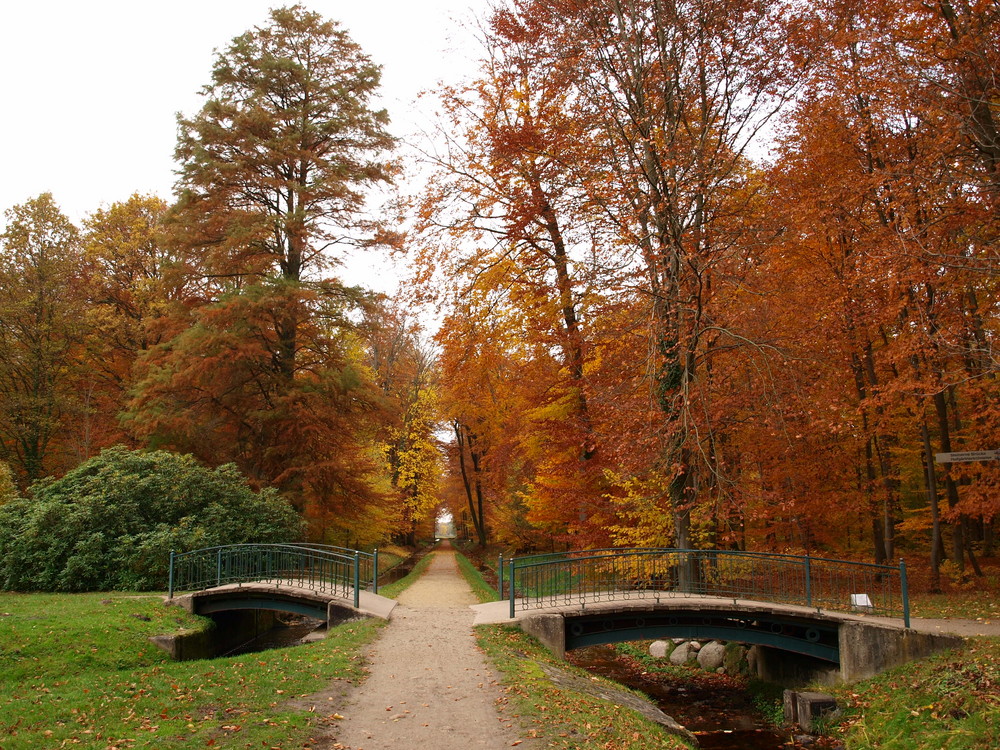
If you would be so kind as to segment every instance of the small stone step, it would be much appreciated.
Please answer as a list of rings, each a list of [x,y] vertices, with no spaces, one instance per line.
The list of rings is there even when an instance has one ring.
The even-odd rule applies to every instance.
[[[839,711],[834,696],[825,693],[789,690],[785,690],[783,694],[785,723],[789,725],[797,724],[806,731],[812,731],[815,720]]]

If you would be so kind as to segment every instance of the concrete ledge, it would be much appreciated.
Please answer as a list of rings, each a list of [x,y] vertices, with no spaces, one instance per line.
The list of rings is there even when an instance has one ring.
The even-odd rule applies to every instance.
[[[353,606],[353,599],[336,594],[325,593],[306,588],[263,582],[252,582],[240,584],[231,584],[186,594],[167,600],[167,604],[181,607],[194,615],[199,612],[201,602],[217,601],[224,602],[227,598],[247,597],[266,599],[273,597],[276,605],[274,609],[281,610],[280,601],[299,601],[309,603],[329,613],[331,607],[339,611],[347,610],[388,620],[396,605],[395,601],[367,591],[359,591],[359,606],[356,610]]]
[[[565,618],[560,614],[536,614],[516,621],[522,631],[534,637],[554,654],[558,658],[565,659],[566,645],[566,635]]]
[[[839,628],[840,650],[840,671],[842,680],[849,683],[869,678],[886,670],[947,649],[961,646],[964,642],[962,636],[935,634],[881,626],[869,623],[843,622]]]
[[[176,634],[153,636],[149,638],[151,642],[164,651],[175,661],[184,661],[210,658],[214,656],[214,641],[211,629],[204,629],[195,631],[184,631]]]

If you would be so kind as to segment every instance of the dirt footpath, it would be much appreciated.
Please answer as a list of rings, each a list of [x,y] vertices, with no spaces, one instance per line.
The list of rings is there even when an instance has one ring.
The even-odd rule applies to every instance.
[[[495,704],[502,694],[496,678],[477,648],[472,631],[473,613],[469,605],[478,603],[458,569],[453,550],[437,551],[426,573],[400,595],[388,625],[367,656],[370,676],[352,692],[340,713],[344,716],[332,733],[336,739],[329,747],[338,750],[402,750],[421,747],[437,750],[466,750],[470,748],[505,748],[521,744],[517,723],[500,715]]]

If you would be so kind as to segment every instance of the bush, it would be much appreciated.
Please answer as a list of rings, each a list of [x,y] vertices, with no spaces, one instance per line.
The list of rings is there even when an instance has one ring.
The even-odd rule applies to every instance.
[[[45,479],[32,486],[29,499],[17,499],[0,507],[0,588],[21,591],[149,590],[166,588],[170,550],[179,552],[211,546],[252,542],[277,543],[300,538],[302,522],[295,510],[273,488],[254,492],[232,464],[212,470],[198,464],[194,458],[162,451],[140,452],[114,446],[57,480]]]

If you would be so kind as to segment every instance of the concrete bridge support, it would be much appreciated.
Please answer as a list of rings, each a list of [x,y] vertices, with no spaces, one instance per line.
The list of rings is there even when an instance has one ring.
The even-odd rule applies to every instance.
[[[757,674],[761,679],[791,687],[812,683],[831,684],[856,682],[891,668],[961,644],[964,640],[957,636],[927,633],[860,620],[835,621],[839,646],[839,663],[785,650],[775,646],[758,645]],[[554,654],[563,658],[567,649],[567,631],[574,619],[572,613],[540,613],[521,616],[518,622],[523,631],[535,637]],[[604,643],[636,639],[636,633],[633,629],[619,638],[609,631]],[[827,626],[831,626],[831,618],[816,617]],[[655,637],[664,637],[662,627]],[[686,633],[678,632],[677,636],[686,637]]]

